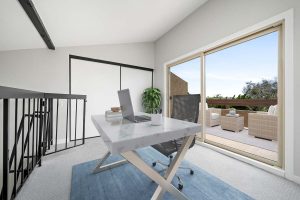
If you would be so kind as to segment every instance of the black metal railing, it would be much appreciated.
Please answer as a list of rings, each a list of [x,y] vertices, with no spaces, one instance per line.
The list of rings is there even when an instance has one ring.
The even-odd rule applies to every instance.
[[[2,147],[0,150],[2,156],[0,156],[1,177],[0,186],[1,191],[0,198],[2,200],[14,199],[21,188],[36,166],[41,166],[43,156],[68,149],[85,144],[85,123],[86,95],[58,94],[44,93],[0,86],[0,104],[2,104],[0,115],[1,122],[0,123],[0,142]]]

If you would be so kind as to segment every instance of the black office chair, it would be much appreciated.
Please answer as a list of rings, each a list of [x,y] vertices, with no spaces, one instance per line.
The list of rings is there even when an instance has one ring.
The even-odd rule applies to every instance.
[[[173,96],[173,106],[171,118],[197,123],[198,121],[199,109],[200,95],[175,95],[177,96]],[[170,141],[154,145],[152,147],[170,159],[168,164],[166,164],[160,161],[159,160],[152,163],[152,166],[155,167],[157,163],[161,164],[161,165],[169,167],[173,159],[173,154],[179,150],[183,142],[184,138],[180,138],[180,139]],[[178,189],[181,190],[183,189],[183,183],[180,177],[176,175],[177,178],[179,182],[178,185]],[[180,167],[178,168],[184,169],[188,169],[190,170],[190,174],[193,176],[194,172],[191,168],[185,167]],[[195,138],[194,138],[189,148],[193,147],[195,143]],[[168,168],[166,168],[161,171],[164,171]]]

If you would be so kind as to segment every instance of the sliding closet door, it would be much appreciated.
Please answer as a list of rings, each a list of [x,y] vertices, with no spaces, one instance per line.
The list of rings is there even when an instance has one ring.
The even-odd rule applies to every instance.
[[[87,95],[86,114],[86,132],[85,136],[88,137],[98,136],[99,134],[91,120],[91,115],[99,114],[103,114],[113,106],[119,106],[119,102],[117,92],[120,88],[120,66],[111,65],[95,62],[87,61],[83,60],[71,59],[71,94],[83,94]],[[78,110],[78,116],[80,117],[82,114],[82,110]],[[75,108],[74,103],[72,103],[72,108],[73,114]],[[78,130],[81,130],[82,125],[78,124]],[[72,130],[71,138],[74,138],[74,134]],[[76,120],[73,117],[72,120]],[[81,108],[82,106],[77,107]]]
[[[150,71],[141,70],[137,69],[129,68],[122,67],[121,72],[121,85],[122,89],[129,89],[133,106],[135,112],[142,111],[143,111],[142,102],[142,95],[143,91],[147,88],[152,87],[152,72]]]

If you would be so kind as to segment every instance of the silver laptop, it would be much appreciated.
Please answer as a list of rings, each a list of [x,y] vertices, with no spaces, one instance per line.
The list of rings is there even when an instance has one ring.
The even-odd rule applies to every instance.
[[[132,105],[129,89],[126,89],[118,91],[118,95],[121,108],[122,112],[123,119],[124,118],[130,120],[130,121],[138,123],[139,122],[144,122],[149,121],[152,119],[148,116],[143,115],[139,116],[134,116],[133,106]]]

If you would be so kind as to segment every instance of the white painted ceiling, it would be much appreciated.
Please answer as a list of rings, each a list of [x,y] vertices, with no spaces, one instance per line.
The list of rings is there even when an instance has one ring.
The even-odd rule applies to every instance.
[[[32,0],[55,46],[55,47],[76,46],[104,44],[112,44],[142,42],[150,42],[155,41],[208,0]],[[46,48],[46,46],[36,30],[17,0],[1,0],[0,13],[0,51],[7,50],[42,48]]]

